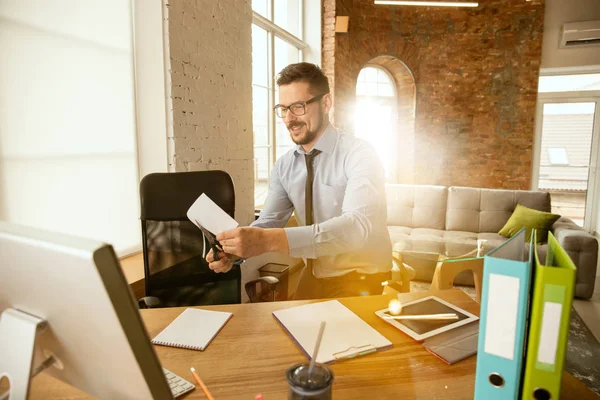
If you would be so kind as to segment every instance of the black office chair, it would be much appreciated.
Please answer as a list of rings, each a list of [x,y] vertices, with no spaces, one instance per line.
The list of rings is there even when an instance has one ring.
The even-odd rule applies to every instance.
[[[145,176],[140,182],[141,215],[146,297],[139,300],[140,308],[241,303],[241,274],[240,267],[236,265],[227,273],[216,273],[209,269],[208,264],[203,256],[203,248],[206,254],[210,248],[198,227],[188,220],[186,213],[189,208],[203,192],[233,218],[235,210],[235,196],[233,180],[225,171],[198,171],[196,172],[155,173]]]

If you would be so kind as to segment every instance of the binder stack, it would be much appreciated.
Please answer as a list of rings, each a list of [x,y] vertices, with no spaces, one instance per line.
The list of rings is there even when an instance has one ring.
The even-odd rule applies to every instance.
[[[570,313],[574,290],[576,267],[565,251],[550,232],[548,236],[548,247],[545,265],[541,263],[536,246],[536,234],[533,233],[528,252],[525,245],[525,228],[484,257],[484,267],[475,389],[475,399],[559,399],[569,327]]]

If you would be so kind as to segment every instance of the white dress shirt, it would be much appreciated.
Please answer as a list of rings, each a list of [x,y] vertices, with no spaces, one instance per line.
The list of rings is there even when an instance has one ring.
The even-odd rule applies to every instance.
[[[313,273],[318,278],[336,277],[354,271],[368,274],[389,271],[392,266],[390,237],[386,226],[387,212],[384,169],[375,150],[367,142],[342,132],[329,125],[313,148],[323,151],[314,158],[313,210],[314,225],[305,226],[305,186],[307,174],[303,147],[298,145],[278,159],[272,170],[267,199],[258,219],[250,225],[265,228],[283,228],[295,209],[299,227],[285,228],[291,256],[313,259]]]

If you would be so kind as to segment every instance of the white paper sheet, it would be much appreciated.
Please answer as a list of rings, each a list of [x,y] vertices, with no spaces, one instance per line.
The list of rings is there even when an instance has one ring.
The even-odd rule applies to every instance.
[[[328,363],[343,359],[366,354],[372,352],[391,348],[392,343],[353,312],[337,300],[331,300],[274,311],[273,315],[284,327],[310,360],[316,342],[321,322],[326,320],[326,324],[316,362],[321,363]]]
[[[236,221],[224,211],[205,194],[203,193],[192,205],[187,212],[187,216],[196,226],[200,225],[215,235],[225,231],[233,229],[239,226],[238,222]]]
[[[517,317],[519,306],[519,294],[520,282],[519,278],[495,274],[490,274],[489,281],[487,313],[488,317],[486,325],[485,335],[484,350],[486,353],[513,360],[515,351],[517,321]]]
[[[545,302],[542,320],[542,324],[539,342],[537,361],[542,363],[554,365],[556,362],[556,356],[561,325],[562,309],[562,304],[550,302]]]

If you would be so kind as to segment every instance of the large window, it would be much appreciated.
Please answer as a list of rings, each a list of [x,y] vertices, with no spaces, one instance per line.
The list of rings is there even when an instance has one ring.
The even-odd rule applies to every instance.
[[[379,155],[385,170],[387,182],[396,183],[396,158],[394,150],[398,148],[396,136],[397,104],[394,82],[386,70],[377,66],[367,66],[361,70],[357,79],[356,94],[355,125],[355,135],[371,143]]]
[[[137,193],[138,179],[136,150],[131,31],[132,25],[130,1],[113,2],[105,6],[92,0],[64,2],[68,7],[59,7],[53,2],[34,1],[5,3],[0,9],[0,48],[2,52],[2,65],[0,69],[0,220],[100,240],[113,244],[117,252],[122,255],[140,248],[139,202]]]
[[[275,161],[294,145],[285,126],[282,121],[276,118],[272,109],[278,101],[278,95],[275,83],[276,76],[279,71],[289,64],[303,61],[303,51],[307,46],[303,39],[302,27],[303,23],[303,0],[276,1],[272,0],[252,0],[253,14],[252,38],[253,68],[253,115],[254,149],[255,204],[258,208],[263,205],[267,194],[270,171]]]

